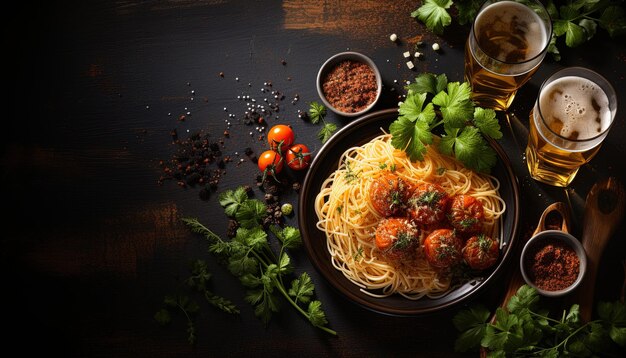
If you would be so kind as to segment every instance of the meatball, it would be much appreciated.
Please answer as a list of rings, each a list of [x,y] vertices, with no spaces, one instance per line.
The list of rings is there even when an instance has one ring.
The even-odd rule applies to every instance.
[[[424,183],[417,186],[412,192],[408,201],[408,206],[407,210],[410,217],[419,225],[426,227],[436,225],[440,227],[440,224],[446,220],[446,214],[449,206],[450,198],[446,191],[440,185],[429,183]]]
[[[408,194],[409,185],[403,179],[392,173],[387,173],[374,180],[370,187],[369,194],[372,205],[379,214],[385,217],[397,216],[403,212]]]
[[[468,239],[462,250],[464,260],[470,268],[477,270],[484,270],[494,265],[497,261],[499,257],[499,245],[498,241],[484,234],[479,234]]]
[[[453,230],[449,229],[437,229],[429,234],[424,241],[424,253],[427,260],[431,266],[437,269],[446,269],[451,268],[460,262],[462,257],[461,255],[462,243]]]
[[[375,235],[375,243],[377,248],[387,257],[394,260],[400,260],[409,259],[414,256],[419,245],[419,229],[409,220],[405,218],[390,218],[382,220],[377,229]]]
[[[448,214],[449,221],[454,228],[461,233],[466,234],[471,234],[479,232],[482,230],[484,221],[484,211],[482,203],[477,199],[470,195],[459,194],[453,197]]]

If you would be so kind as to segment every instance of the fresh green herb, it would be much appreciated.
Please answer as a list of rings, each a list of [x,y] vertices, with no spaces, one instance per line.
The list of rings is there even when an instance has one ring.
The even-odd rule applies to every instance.
[[[194,289],[201,293],[204,296],[208,303],[221,310],[227,313],[234,314],[239,314],[240,312],[238,308],[230,301],[211,292],[207,287],[207,283],[211,276],[208,270],[208,266],[206,262],[202,260],[196,260],[192,265],[192,275],[185,281],[189,287]]]
[[[391,163],[390,170],[391,172],[395,172],[396,170],[396,165],[394,162],[392,165]]]
[[[347,159],[346,162],[346,168],[345,179],[346,183],[351,183],[355,180],[358,179],[359,173],[360,172],[354,172],[350,165],[350,163]]]
[[[442,199],[443,195],[443,194],[436,191],[432,191],[421,194],[415,201],[415,205],[426,205],[430,207],[431,207],[435,206],[437,202],[438,202]]]
[[[437,175],[441,176],[442,175],[446,172],[447,169],[444,167],[438,167],[436,171]]]
[[[623,1],[578,0],[558,1],[550,0],[544,3],[552,21],[553,31],[548,50],[556,60],[560,61],[560,53],[557,46],[557,40],[564,41],[567,47],[576,47],[592,39],[596,33],[598,27],[605,30],[613,38],[624,35],[626,31],[626,17],[622,5]],[[449,11],[452,6],[456,8],[457,20],[460,25],[471,23],[476,16],[484,0],[425,0],[419,8],[411,13],[411,16],[424,23],[428,29],[437,34],[442,34],[445,28],[453,22]]]
[[[463,352],[483,347],[489,351],[489,356],[499,357],[512,356],[538,356],[547,357],[570,356],[595,356],[609,353],[613,350],[623,349],[626,345],[626,304],[617,301],[612,303],[602,302],[598,304],[598,319],[585,323],[581,322],[578,304],[573,304],[569,310],[564,310],[559,318],[550,317],[548,311],[540,307],[539,297],[535,289],[524,284],[508,302],[506,309],[497,307],[495,323],[488,323],[490,313],[484,306],[477,306],[458,312],[453,319],[454,326],[461,332],[455,343],[455,350]]]
[[[363,259],[363,251],[364,253],[363,247],[359,246],[356,253],[355,253],[353,258],[354,260],[355,261],[359,261],[362,257]]]
[[[308,113],[311,123],[316,124],[322,122],[323,126],[318,133],[318,137],[323,144],[328,140],[337,129],[337,126],[333,123],[329,123],[324,120],[327,112],[325,106],[317,102],[314,101],[310,103],[310,107]]]
[[[200,308],[198,304],[187,295],[177,294],[179,295],[169,295],[164,298],[163,307],[154,315],[154,319],[161,325],[166,325],[170,323],[172,319],[172,311],[181,312],[185,317],[187,321],[187,339],[190,344],[195,344],[197,339],[195,320]],[[192,263],[191,272],[191,276],[185,280],[186,285],[203,295],[207,302],[217,308],[227,313],[234,314],[239,314],[238,308],[230,301],[211,292],[207,287],[207,283],[211,277],[206,262],[202,260],[197,260]]]
[[[310,103],[310,105],[309,112],[308,112],[311,123],[316,124],[320,121],[324,121],[323,120],[327,112],[326,107],[323,105],[315,101],[314,101]]]
[[[322,141],[320,142],[325,143],[332,135],[337,129],[337,128],[336,124],[332,123],[327,123],[326,121],[323,125],[322,129],[318,132],[318,138]]]
[[[429,73],[425,73],[418,76],[413,83],[407,86],[407,96],[405,101],[401,103],[398,110],[400,116],[390,125],[389,130],[392,135],[391,146],[405,151],[412,161],[422,160],[428,145],[433,144],[433,130],[438,126],[443,125],[444,132],[438,145],[439,150],[446,155],[453,155],[466,166],[471,169],[482,172],[489,172],[496,163],[497,159],[496,151],[487,143],[486,138],[500,139],[502,135],[495,111],[474,106],[470,98],[471,94],[471,89],[468,83],[448,82],[445,74],[436,75]],[[431,102],[426,100],[432,95]]]
[[[397,236],[397,240],[395,241],[391,247],[392,249],[397,250],[402,250],[407,248],[415,241],[415,237],[412,235],[406,232],[400,232]]]
[[[464,228],[469,228],[476,224],[478,221],[478,219],[476,218],[467,218],[462,220],[458,223]]]
[[[383,170],[387,168],[387,164],[385,163],[380,163],[379,165],[379,169]]]
[[[201,234],[209,241],[209,251],[225,261],[228,269],[247,289],[245,300],[254,306],[256,315],[265,323],[269,322],[273,314],[279,311],[279,296],[284,297],[296,310],[310,321],[312,325],[334,335],[335,331],[327,327],[327,321],[320,301],[310,299],[315,288],[306,273],[291,281],[290,290],[285,285],[289,276],[294,270],[287,250],[299,247],[301,243],[300,233],[298,229],[289,226],[282,228],[271,225],[270,232],[280,241],[280,250],[276,253],[270,246],[269,236],[262,224],[266,211],[265,205],[257,200],[248,198],[246,193],[246,198],[241,201],[236,201],[238,207],[232,212],[233,200],[222,200],[225,212],[231,212],[240,225],[236,232],[235,237],[230,240],[224,240],[194,218],[184,218],[183,222],[188,225],[193,232]],[[241,188],[225,192],[222,197],[227,198],[237,197],[235,193],[241,193]]]
[[[178,296],[166,296],[163,302],[165,307],[157,312],[154,317],[157,322],[162,325],[168,325],[171,321],[171,315],[170,310],[180,311],[186,317],[187,323],[187,339],[190,344],[195,344],[197,339],[195,321],[195,317],[199,311],[199,307],[195,301],[190,300],[188,296]]]
[[[391,200],[390,207],[398,206],[402,204],[402,199],[401,194],[399,191],[395,190],[393,190],[390,195],[391,195]]]

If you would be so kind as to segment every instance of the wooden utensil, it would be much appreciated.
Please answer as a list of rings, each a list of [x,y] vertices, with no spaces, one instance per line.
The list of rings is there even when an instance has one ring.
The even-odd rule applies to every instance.
[[[596,183],[587,195],[585,205],[583,223],[582,243],[587,255],[587,271],[580,285],[571,297],[571,303],[579,303],[581,317],[585,322],[591,319],[597,272],[603,252],[607,243],[621,222],[625,209],[626,197],[623,185],[614,176],[603,181]]]

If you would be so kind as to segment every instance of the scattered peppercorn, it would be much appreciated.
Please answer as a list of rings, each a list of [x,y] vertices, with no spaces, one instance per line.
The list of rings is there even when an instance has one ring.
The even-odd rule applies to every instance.
[[[163,172],[158,181],[161,185],[165,180],[176,180],[178,185],[182,187],[192,187],[200,184],[204,186],[199,193],[201,199],[205,200],[209,198],[209,192],[216,189],[220,178],[224,174],[225,162],[221,152],[220,145],[214,141],[210,141],[210,135],[207,133],[199,132],[182,141],[178,139],[175,131],[172,131],[172,136],[174,143],[177,147],[176,151],[169,161],[160,160],[160,162]],[[212,168],[212,163],[217,163],[218,169]]]

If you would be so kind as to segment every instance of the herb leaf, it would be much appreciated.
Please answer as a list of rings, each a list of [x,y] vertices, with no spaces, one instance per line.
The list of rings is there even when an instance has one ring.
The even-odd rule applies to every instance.
[[[464,352],[478,347],[481,341],[481,337],[485,335],[485,332],[490,313],[483,305],[478,305],[467,310],[461,311],[453,317],[453,323],[456,328],[463,333],[455,340],[455,350],[457,351]]]
[[[405,117],[399,117],[396,121],[392,122],[389,128],[392,138],[391,144],[394,148],[404,150],[409,156],[412,161],[419,160],[423,160],[423,156],[426,151],[424,143],[428,144],[432,143],[432,135],[428,123],[421,121],[417,121],[413,122]]]
[[[424,73],[416,77],[414,82],[406,86],[409,92],[422,93],[429,93],[435,95],[441,91],[445,90],[448,82],[446,74],[435,75],[431,73]]]
[[[267,214],[266,206],[260,201],[256,199],[249,199],[240,204],[235,214],[236,220],[240,223],[242,227],[247,228],[252,228],[258,225],[262,224],[263,220]]]
[[[432,103],[439,106],[442,113],[443,118],[449,126],[456,127],[463,127],[466,121],[470,120],[474,111],[474,106],[470,99],[471,93],[471,89],[469,83],[465,82],[461,84],[458,82],[452,82],[447,84],[447,91],[441,91],[432,99]]]
[[[337,129],[337,125],[333,123],[327,123],[324,119],[327,113],[326,107],[318,102],[312,101],[310,105],[308,113],[311,123],[316,124],[322,122],[323,125],[317,135],[323,144],[328,140]]]
[[[437,34],[442,34],[445,27],[451,24],[452,19],[447,10],[453,4],[453,0],[426,0],[422,6],[415,11],[411,13],[411,17],[416,17],[421,21],[425,23],[430,30]]]
[[[503,134],[500,130],[500,126],[496,117],[496,112],[492,109],[486,109],[478,107],[474,109],[474,123],[483,135],[485,135],[494,139],[498,139],[502,138]]]
[[[325,106],[315,101],[314,101],[310,103],[310,107],[308,112],[310,119],[311,123],[316,124],[320,121],[324,119],[326,112],[327,111]]]
[[[337,125],[333,123],[327,123],[325,122],[322,127],[318,133],[318,138],[322,141],[320,142],[325,143],[332,135],[337,129]]]
[[[295,302],[299,302],[306,303],[310,302],[312,296],[314,291],[314,286],[308,274],[304,271],[299,278],[292,280],[291,287],[288,292],[290,296],[294,297]]]
[[[428,103],[425,108],[424,105],[427,95],[426,93],[417,93],[411,96],[407,96],[406,100],[400,105],[398,111],[401,116],[413,122],[418,121],[425,122],[426,124],[430,124],[436,116],[432,103]]]
[[[235,213],[239,207],[239,205],[245,201],[248,197],[246,190],[242,187],[235,190],[230,190],[223,192],[219,195],[219,201],[220,205],[224,208],[226,215],[230,217],[234,217]]]

